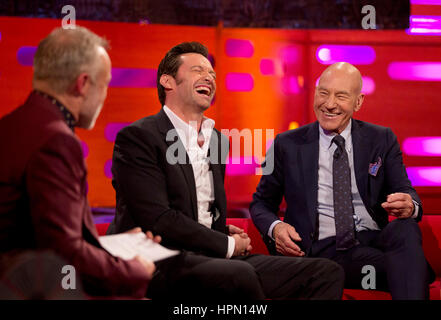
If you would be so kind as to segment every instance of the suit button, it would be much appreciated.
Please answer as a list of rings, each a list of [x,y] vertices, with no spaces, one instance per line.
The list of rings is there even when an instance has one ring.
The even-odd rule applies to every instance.
[[[310,235],[311,241],[314,237],[314,233],[312,232],[311,231]]]

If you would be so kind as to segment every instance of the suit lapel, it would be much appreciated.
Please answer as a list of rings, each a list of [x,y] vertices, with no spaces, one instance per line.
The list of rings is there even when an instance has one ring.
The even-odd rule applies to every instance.
[[[357,187],[360,195],[367,209],[370,206],[366,206],[367,202],[368,179],[367,174],[368,176],[369,160],[370,162],[369,154],[372,149],[371,145],[371,141],[364,137],[362,128],[356,120],[352,119],[352,127],[351,131],[354,156],[354,170],[356,178]]]
[[[210,160],[210,169],[213,175],[214,201],[217,207],[223,214],[226,209],[226,198],[224,186],[224,182],[222,170],[222,164],[221,142],[220,135],[214,128],[211,136],[209,149],[208,153],[208,157]]]
[[[190,198],[193,210],[193,217],[197,222],[198,220],[197,199],[193,168],[190,162],[188,154],[185,152],[186,159],[184,164],[178,162],[177,164],[182,170],[188,187],[190,191]],[[163,136],[163,138],[168,147],[175,143],[180,144],[179,149],[185,150],[184,146],[178,135],[176,133],[175,139],[171,141],[166,141],[167,133],[171,130],[175,129],[168,117],[162,108],[156,116],[159,131],[160,131]]]
[[[317,212],[318,183],[318,170],[319,148],[319,135],[318,122],[315,122],[309,129],[304,136],[304,143],[300,145],[300,154],[302,167],[300,168],[300,172],[303,176],[305,187],[307,203],[309,214],[313,228],[316,226]]]
[[[188,186],[190,191],[192,207],[193,209],[193,217],[197,222],[198,220],[197,198],[196,191],[196,189],[194,177],[194,174],[192,166],[187,155],[187,160],[185,164],[178,164],[181,168],[183,172]]]

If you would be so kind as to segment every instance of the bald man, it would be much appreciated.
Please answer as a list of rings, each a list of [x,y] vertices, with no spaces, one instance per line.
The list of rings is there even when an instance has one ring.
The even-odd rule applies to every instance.
[[[322,74],[315,90],[314,109],[317,121],[299,128],[278,135],[267,155],[267,161],[274,161],[274,170],[270,174],[262,176],[250,206],[251,215],[255,224],[265,236],[268,246],[274,253],[289,256],[325,257],[338,262],[345,270],[345,288],[356,288],[390,290],[393,299],[428,299],[428,286],[432,279],[432,271],[425,258],[421,244],[421,233],[417,224],[423,213],[420,199],[408,179],[402,159],[400,148],[394,133],[388,128],[353,119],[353,114],[361,108],[364,98],[361,73],[351,64],[340,62],[328,67]],[[283,197],[287,204],[283,222],[278,218],[279,207]],[[397,219],[388,222],[390,215]]]

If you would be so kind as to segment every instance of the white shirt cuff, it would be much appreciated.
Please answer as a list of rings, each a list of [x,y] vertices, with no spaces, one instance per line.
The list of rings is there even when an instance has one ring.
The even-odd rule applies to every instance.
[[[416,218],[418,217],[419,209],[419,205],[416,201],[412,200],[414,204],[414,212],[411,217],[415,219]]]
[[[227,253],[226,258],[229,259],[233,256],[235,247],[235,240],[232,236],[228,236],[228,249]]]
[[[281,220],[277,220],[273,222],[270,226],[270,227],[268,231],[268,235],[271,239],[276,240],[273,237],[273,230],[275,226],[279,223],[283,223],[282,222]]]

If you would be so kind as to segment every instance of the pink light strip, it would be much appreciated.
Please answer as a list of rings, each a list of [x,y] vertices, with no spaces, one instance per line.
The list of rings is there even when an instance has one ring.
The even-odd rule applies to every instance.
[[[415,26],[416,27],[419,25],[433,26],[437,26],[441,25],[441,16],[423,15],[413,15],[409,17],[411,26]]]
[[[109,159],[105,162],[104,167],[104,173],[107,178],[112,179],[113,177],[112,170],[111,172],[112,164],[112,159]]]
[[[87,158],[89,154],[89,148],[86,142],[82,141],[81,142],[81,143],[83,155],[84,158]]]
[[[107,141],[111,142],[115,142],[116,137],[119,131],[131,123],[129,122],[110,122],[106,125],[104,134]]]
[[[409,178],[413,186],[441,186],[441,167],[407,167],[407,173]]]
[[[413,28],[406,29],[406,33],[410,35],[426,35],[437,36],[441,35],[441,28],[434,28],[436,29],[430,28],[423,28],[411,27]]]
[[[412,35],[441,35],[441,16],[425,15],[412,15],[409,20],[410,24],[409,29],[406,29],[406,33]]]
[[[365,76],[366,77],[362,77],[363,86],[362,88],[362,92],[367,95],[372,94],[375,90],[375,82],[371,77]],[[315,86],[319,86],[318,85],[320,78],[317,78],[315,85]]]
[[[285,64],[292,65],[300,62],[301,56],[300,50],[298,46],[286,46],[281,49],[279,54],[280,58]]]
[[[441,62],[391,62],[388,67],[388,74],[391,79],[398,80],[428,81],[441,81]]]
[[[411,137],[407,138],[403,141],[403,145],[402,145],[404,153],[411,156],[441,156],[441,137],[433,136],[435,137]]]
[[[437,22],[437,20],[428,18],[420,18],[412,17],[410,18],[412,23],[430,23]]]
[[[256,174],[256,169],[260,166],[254,161],[254,157],[231,157],[233,158],[229,158],[229,160],[227,164],[226,165],[226,175],[231,176],[254,175]]]
[[[260,62],[260,71],[262,75],[274,75],[275,71],[275,69],[274,60],[267,58],[263,58]]]
[[[254,48],[253,44],[250,40],[236,39],[228,39],[225,44],[225,48],[226,54],[230,57],[246,58],[250,58],[253,56],[254,52]]]
[[[368,94],[372,94],[375,90],[375,82],[371,77],[365,76],[367,77],[362,77],[363,86],[362,88],[362,92],[368,95]]]
[[[330,45],[326,44],[319,47],[316,52],[316,57],[318,62],[326,65],[335,63],[336,62],[346,62],[357,65],[362,65],[371,64],[375,61],[376,57],[375,51],[372,47],[368,46],[336,45]]]
[[[441,0],[412,0],[409,2],[413,5],[441,5]]]
[[[296,94],[300,93],[301,90],[298,79],[298,76],[293,75],[291,76],[285,77],[282,79],[281,86],[283,92],[287,94]]]
[[[254,87],[254,80],[251,74],[247,73],[232,73],[227,73],[225,81],[227,90],[231,91],[235,91],[244,92],[252,91]]]

